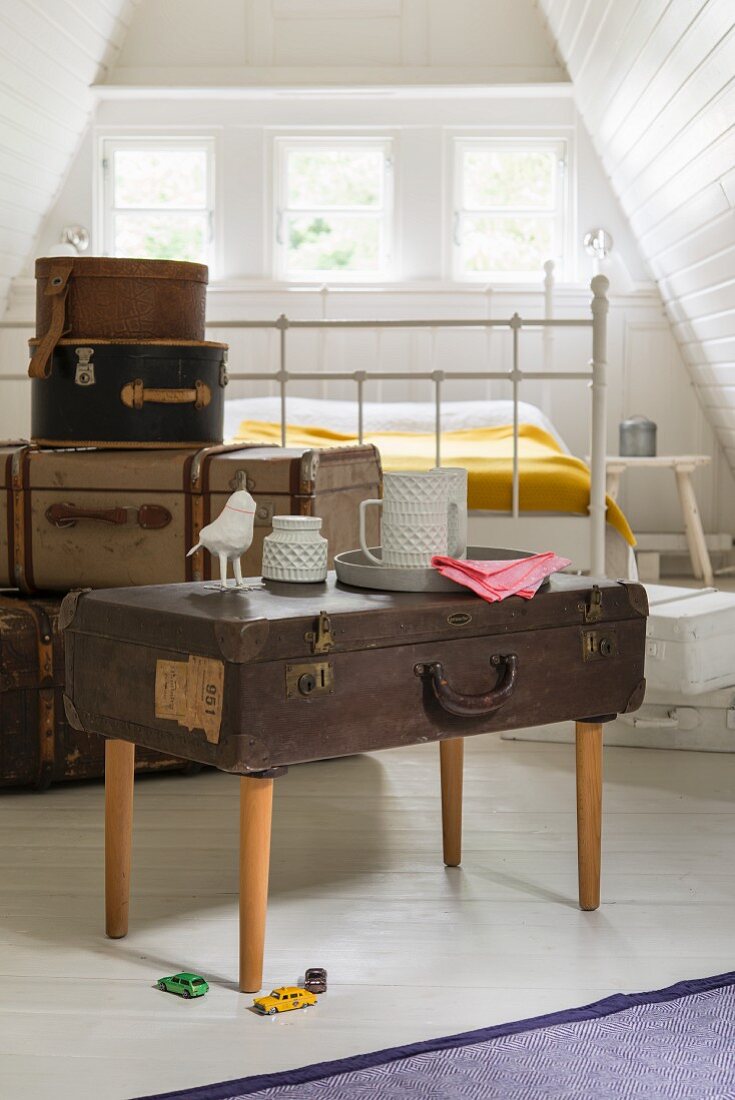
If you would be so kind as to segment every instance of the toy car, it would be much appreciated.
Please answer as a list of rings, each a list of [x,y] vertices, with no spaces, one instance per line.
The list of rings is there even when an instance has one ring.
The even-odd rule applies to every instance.
[[[327,970],[319,967],[307,968],[305,973],[304,988],[312,993],[319,994],[326,992],[327,988]]]
[[[295,1009],[310,1007],[317,1003],[317,999],[314,994],[301,987],[289,987],[285,986],[273,989],[269,995],[254,999],[254,1006],[262,1015],[270,1015]]]
[[[162,991],[174,993],[186,999],[203,996],[209,991],[208,983],[201,977],[191,973],[183,972],[172,976],[160,978],[157,983],[157,987]]]

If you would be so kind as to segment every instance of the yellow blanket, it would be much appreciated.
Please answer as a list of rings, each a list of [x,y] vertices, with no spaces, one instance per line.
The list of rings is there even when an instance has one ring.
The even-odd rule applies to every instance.
[[[587,514],[590,485],[589,470],[580,459],[564,453],[552,436],[534,425],[520,424],[519,429],[520,488],[520,511]],[[468,504],[471,509],[509,511],[511,507],[512,479],[512,425],[446,432],[442,436],[442,465],[465,467],[468,471]],[[434,434],[393,432],[366,433],[365,441],[380,448],[384,470],[429,470],[434,464]],[[325,447],[357,442],[357,437],[315,427],[287,426],[287,441],[290,446]],[[253,442],[281,443],[280,425],[255,421],[243,421],[239,428],[238,439]],[[615,502],[607,497],[607,520],[631,545],[635,545],[635,539],[625,517]]]

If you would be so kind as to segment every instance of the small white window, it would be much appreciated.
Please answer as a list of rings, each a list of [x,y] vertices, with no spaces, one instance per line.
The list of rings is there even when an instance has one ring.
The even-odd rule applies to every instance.
[[[279,139],[276,144],[277,163],[276,218],[276,277],[293,280],[371,280],[388,277],[391,267],[392,227],[392,169],[391,144],[388,140],[357,139]]]
[[[455,278],[463,280],[479,279],[536,280],[546,260],[555,259],[563,272],[566,228],[565,141],[510,141],[499,139],[458,139],[455,147],[453,248]]]
[[[213,186],[214,165],[213,140],[204,138],[192,139],[132,138],[102,140],[102,197],[101,224],[103,251],[108,256],[185,260],[213,264],[214,191]]]

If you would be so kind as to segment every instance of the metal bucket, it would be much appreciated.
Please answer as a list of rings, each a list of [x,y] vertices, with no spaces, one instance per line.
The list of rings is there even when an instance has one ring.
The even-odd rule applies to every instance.
[[[646,417],[635,415],[621,422],[619,432],[619,455],[627,457],[651,457],[656,455],[656,441],[657,425]]]

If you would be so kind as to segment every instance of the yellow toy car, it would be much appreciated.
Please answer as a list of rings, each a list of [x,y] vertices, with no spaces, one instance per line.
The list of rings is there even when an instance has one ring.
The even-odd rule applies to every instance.
[[[274,988],[269,995],[254,999],[254,1006],[262,1015],[274,1015],[278,1013],[312,1006],[317,1003],[317,996],[298,986],[285,986]]]

